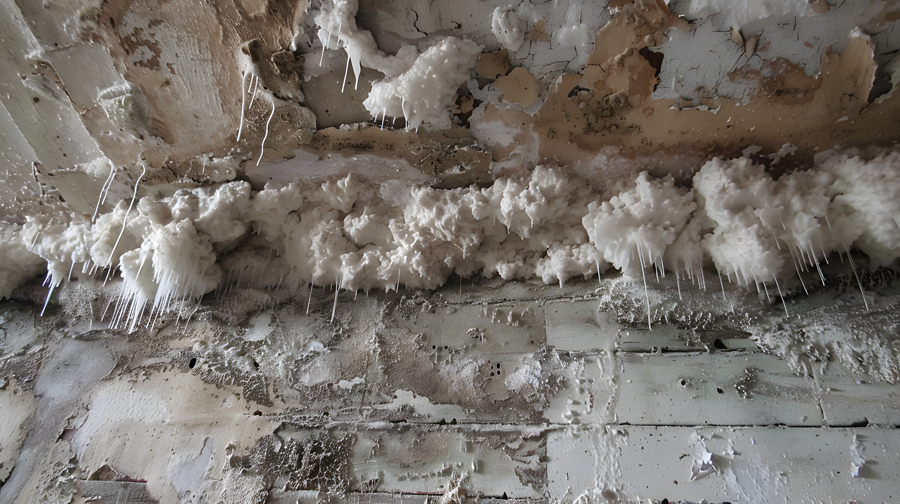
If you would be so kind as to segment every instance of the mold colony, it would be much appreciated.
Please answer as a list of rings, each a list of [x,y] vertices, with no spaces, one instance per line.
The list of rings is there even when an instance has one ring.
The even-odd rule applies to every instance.
[[[868,161],[841,151],[820,154],[814,168],[774,178],[747,157],[706,162],[687,185],[643,173],[635,180],[620,175],[618,183],[585,173],[584,167],[558,168],[548,165],[509,171],[510,161],[496,164],[501,174],[489,188],[438,189],[402,180],[375,183],[362,176],[334,177],[326,182],[302,181],[253,191],[244,181],[177,191],[169,197],[144,196],[136,205],[137,182],[131,200],[122,199],[112,212],[97,215],[116,172],[111,170],[90,221],[61,205],[58,211],[29,216],[10,249],[8,257],[27,257],[24,248],[47,261],[49,294],[80,265],[83,274],[119,269],[123,281],[120,300],[110,314],[113,325],[134,328],[151,299],[154,314],[180,301],[195,302],[233,277],[252,278],[248,285],[299,293],[305,285],[332,285],[348,290],[438,288],[453,274],[465,279],[475,274],[509,280],[537,277],[548,283],[602,274],[610,265],[647,285],[646,277],[673,274],[706,288],[704,268],[711,266],[730,283],[757,285],[770,301],[769,286],[782,295],[780,282],[814,268],[825,283],[819,265],[837,251],[840,258],[856,246],[880,265],[890,264],[900,252],[900,226],[897,222],[897,154],[884,150]],[[356,26],[356,1],[324,2],[314,18],[323,52],[340,47],[348,54],[343,77],[353,66],[356,89],[363,66],[384,73],[385,79],[373,83],[364,104],[380,128],[402,115],[405,129],[451,129],[457,89],[468,80],[483,46],[455,37],[440,38],[422,52],[405,44],[392,57],[379,50],[372,35]],[[250,109],[261,92],[273,105],[265,123],[257,165],[262,161],[269,127],[280,99],[260,85],[259,65],[245,61],[237,138],[240,142],[248,96]],[[492,15],[492,34],[512,51],[519,49],[507,38],[523,36],[519,13],[498,8]],[[484,119],[476,134],[491,145],[506,127],[502,115],[497,126]],[[2,296],[9,296],[17,281],[8,281]],[[659,6],[643,7],[652,17]]]
[[[167,309],[172,302],[194,301],[239,276],[249,288],[284,289],[299,295],[308,284],[351,290],[396,290],[400,284],[416,289],[436,289],[452,275],[523,280],[536,276],[548,283],[563,283],[575,276],[588,278],[614,268],[635,279],[673,274],[706,289],[704,269],[711,267],[730,283],[755,286],[759,292],[782,294],[779,282],[791,278],[803,282],[801,272],[816,271],[825,285],[820,266],[836,253],[841,260],[853,247],[867,253],[877,265],[888,265],[900,255],[900,226],[896,221],[900,197],[896,169],[900,154],[891,151],[868,161],[845,154],[824,155],[815,170],[795,172],[775,180],[746,158],[729,161],[715,159],[705,164],[693,179],[693,190],[676,186],[671,178],[655,179],[645,174],[604,194],[564,168],[537,167],[527,175],[498,178],[490,188],[437,189],[400,181],[375,184],[353,175],[324,182],[301,182],[255,192],[245,181],[177,192],[168,198],[143,197],[132,211],[125,201],[93,223],[77,215],[31,217],[22,232],[23,246],[49,261],[48,283],[55,288],[77,268],[83,272],[117,262],[123,278],[122,298],[112,313],[113,325],[134,328],[150,299],[156,311]]]
[[[842,498],[861,488],[891,496],[891,481],[866,476],[896,467],[894,429],[843,429],[848,425],[896,425],[898,366],[896,260],[900,252],[900,139],[896,12],[876,2],[759,3],[718,16],[722,2],[486,2],[256,1],[194,3],[108,0],[94,9],[0,7],[0,31],[36,38],[27,51],[0,54],[13,73],[0,78],[0,125],[13,134],[0,139],[14,196],[0,186],[0,296],[15,300],[0,307],[0,402],[16,411],[0,450],[0,497],[44,502],[50,493],[91,500],[95,489],[140,488],[147,499],[291,502],[396,502],[397,493],[422,492],[454,502],[493,497],[586,502],[672,497],[751,501],[798,500],[815,484]],[[32,128],[29,107],[77,141],[55,143]]]

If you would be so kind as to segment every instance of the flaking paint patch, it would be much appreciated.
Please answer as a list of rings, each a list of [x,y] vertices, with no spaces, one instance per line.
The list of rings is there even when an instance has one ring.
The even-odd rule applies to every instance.
[[[521,67],[516,67],[507,75],[502,76],[493,83],[501,92],[505,100],[525,108],[528,108],[538,100],[540,87],[536,78],[525,69]]]
[[[325,495],[325,489],[351,489],[380,504],[396,498],[388,492],[415,488],[454,503],[470,498],[537,496],[552,482],[552,496],[585,502],[653,496],[763,500],[816,498],[795,494],[785,481],[834,482],[829,497],[865,486],[871,495],[892,490],[867,470],[891,472],[893,438],[874,428],[851,440],[839,429],[784,429],[800,441],[778,436],[779,428],[757,427],[748,441],[727,428],[705,430],[700,444],[693,427],[669,428],[662,437],[650,427],[616,425],[641,413],[633,401],[666,390],[682,412],[706,408],[703,421],[748,422],[756,405],[765,406],[771,423],[822,422],[814,413],[796,417],[797,397],[823,399],[824,422],[845,421],[855,390],[873,391],[848,376],[887,387],[896,377],[896,343],[888,328],[895,326],[890,269],[861,268],[860,292],[849,266],[824,267],[829,286],[810,291],[818,304],[807,311],[799,281],[815,279],[815,272],[797,272],[798,281],[781,285],[790,316],[763,295],[724,284],[721,292],[693,291],[683,299],[671,276],[652,284],[649,291],[617,278],[557,287],[484,281],[447,286],[436,292],[356,293],[315,287],[302,302],[253,282],[283,258],[249,254],[233,258],[228,266],[237,272],[249,257],[262,265],[225,278],[222,288],[195,306],[181,307],[130,337],[91,323],[119,286],[84,279],[89,288],[65,287],[30,333],[4,349],[0,369],[37,377],[38,389],[60,405],[32,433],[45,444],[25,443],[15,481],[30,480],[24,500],[78,499],[79,471],[96,475],[109,459],[128,477],[141,478],[163,499],[192,498],[188,486],[226,501],[261,502],[274,485],[267,480],[296,472],[311,490],[283,490],[288,499],[360,498]],[[261,190],[266,182],[291,182],[292,169],[358,169],[387,158],[377,169],[443,187],[493,183],[496,176],[520,175],[542,162],[582,164],[568,167],[603,191],[617,179],[634,180],[635,167],[652,169],[660,176],[684,166],[677,179],[684,183],[711,153],[737,153],[757,143],[757,160],[779,158],[785,171],[836,143],[892,142],[896,100],[886,98],[878,107],[865,104],[875,68],[888,44],[855,36],[833,50],[806,46],[776,60],[772,34],[749,28],[741,36],[748,42],[759,32],[758,46],[721,47],[739,60],[769,58],[761,65],[742,65],[729,72],[704,71],[702,83],[736,78],[747,106],[726,100],[723,86],[696,99],[653,100],[658,59],[651,47],[665,45],[668,26],[687,27],[660,3],[612,3],[620,12],[581,73],[587,46],[577,36],[560,37],[553,27],[580,24],[583,17],[605,23],[608,10],[591,17],[573,1],[517,6],[525,39],[511,64],[538,77],[552,107],[523,111],[504,105],[486,80],[468,84],[476,108],[468,122],[478,146],[463,127],[440,134],[410,135],[369,126],[312,131],[310,116],[301,111],[296,56],[286,45],[306,38],[290,3],[247,2],[215,11],[223,48],[208,46],[213,62],[225,57],[222,72],[197,76],[199,86],[221,78],[215,128],[230,140],[241,95],[235,92],[245,67],[235,56],[243,46],[264,87],[291,102],[278,108],[260,171],[243,170],[238,163],[260,147],[270,103],[249,109],[247,141],[221,169],[198,157],[192,145],[145,144],[154,184],[146,194],[159,200],[186,186],[248,176]],[[424,40],[456,21],[489,47],[488,15],[460,20],[453,9],[415,3],[367,15],[389,21],[412,40]],[[302,473],[324,465],[299,465],[277,444],[290,438],[285,418],[308,430],[313,447],[354,442],[355,458],[342,457],[320,477]],[[828,366],[849,371],[835,382],[848,393],[767,384],[769,356],[760,355],[746,331],[764,326],[785,329],[756,339],[763,350],[785,359],[799,374],[778,381],[824,384],[835,378]],[[136,141],[104,136],[109,117],[96,106],[81,115],[104,154],[125,166],[141,154]],[[50,169],[38,174],[44,187],[56,184],[71,207],[77,193],[102,183],[107,164],[86,178]],[[585,452],[583,475],[565,481],[563,456],[542,455],[543,440],[554,439],[559,453],[576,437]],[[836,465],[790,457],[787,476],[772,468],[785,465],[780,447],[828,446],[837,440]],[[126,62],[142,71],[167,73],[157,41],[138,39]],[[688,388],[666,373],[645,373],[666,382],[633,380],[635,366],[650,368],[666,359],[692,369]],[[692,456],[702,448],[719,471],[686,486]],[[55,22],[35,35],[44,45],[75,40]],[[591,317],[574,310],[551,318],[548,308],[573,301],[593,305]],[[56,3],[41,9],[23,6],[29,19],[49,20],[63,11]],[[137,177],[127,165],[112,193],[130,195]],[[240,223],[215,246],[223,254],[246,229]],[[683,445],[645,455],[656,439],[689,440]],[[19,300],[42,299],[45,292],[30,284],[14,293]],[[76,34],[99,43],[87,11]],[[808,51],[822,51],[822,74],[811,77]],[[810,124],[830,126],[800,142],[790,137]],[[151,446],[155,453],[126,454],[130,439]],[[105,220],[115,234],[124,211],[120,206]],[[879,411],[871,420],[897,424],[893,411]],[[275,167],[264,163],[295,154],[297,162]],[[232,146],[203,149],[208,161]],[[860,476],[847,485],[843,477],[856,464]],[[721,392],[698,376],[726,381]],[[727,374],[709,366],[737,360]],[[91,363],[78,359],[79,347],[97,358]],[[82,461],[68,448],[77,439]],[[865,314],[860,295],[876,308]],[[206,15],[200,33],[216,24]],[[820,310],[837,296],[834,311]],[[391,35],[376,34],[383,48]],[[729,353],[738,344],[747,353]],[[13,481],[4,490],[24,488]]]
[[[32,416],[36,413],[37,401],[32,392],[28,390],[24,390],[14,381],[4,378],[0,390],[0,409],[4,412],[2,425],[0,425],[0,482],[5,482],[15,466],[19,453],[28,431],[28,425]]]
[[[239,398],[229,399],[233,392],[202,383],[197,377],[188,374],[157,372],[143,378],[124,376],[99,385],[89,402],[90,406],[87,413],[75,421],[77,428],[72,444],[81,465],[92,471],[106,463],[130,477],[147,480],[149,494],[163,501],[188,492],[184,479],[188,477],[211,486],[204,491],[196,486],[190,487],[205,494],[222,487],[227,447],[232,444],[236,448],[250,446],[255,439],[276,425],[271,419],[253,417],[246,402]],[[217,418],[211,423],[196,424],[194,419],[210,416]],[[148,445],[156,447],[159,453],[137,448]],[[198,466],[189,472],[184,465],[190,463]]]

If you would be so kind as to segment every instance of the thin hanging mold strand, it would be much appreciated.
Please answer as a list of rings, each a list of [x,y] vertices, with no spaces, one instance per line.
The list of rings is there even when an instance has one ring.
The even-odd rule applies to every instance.
[[[321,53],[319,65],[321,67],[323,62],[324,56],[325,51],[329,49],[329,43],[331,39],[331,35],[329,32],[326,39],[323,43],[322,53]],[[342,19],[339,19],[338,30],[338,40],[337,42],[340,46],[340,33],[342,25]]]
[[[106,194],[107,194],[115,175],[115,166],[111,166],[110,174],[106,180],[101,188],[100,193],[98,197],[98,203],[95,208],[91,221],[95,222],[100,207],[106,199]]]
[[[808,241],[809,251],[814,259],[816,268],[819,276],[822,283],[823,287],[825,286],[825,278],[818,259],[813,248],[811,241]]]
[[[102,199],[100,201],[100,205],[106,204],[105,203],[109,195],[109,191],[111,187],[112,183],[115,178],[116,173],[113,171],[112,175],[109,180],[109,182],[106,187],[102,195]]]
[[[768,301],[771,305],[771,300],[768,289],[767,288],[767,284],[764,282],[762,282],[763,287],[765,291],[767,298],[767,303]]]
[[[648,330],[652,330],[651,309],[648,287],[647,286],[645,268],[645,264],[640,243],[636,246],[640,260],[643,282],[647,307]]]
[[[343,94],[345,89],[348,73],[350,62],[350,55],[348,51],[347,56],[347,61],[345,67],[345,71],[342,83],[342,88],[341,93]]]
[[[126,226],[129,214],[135,202],[140,182],[146,174],[146,165],[142,163],[142,174],[136,182],[134,188],[133,196],[123,219],[122,227],[113,248],[112,249],[106,265],[110,269],[104,281],[104,286],[108,280],[109,275],[112,270],[112,260],[119,243],[124,233]]]
[[[260,78],[254,74],[251,78],[253,87],[251,99],[249,104],[247,108],[249,110],[251,109],[257,95],[259,86],[259,82]],[[249,92],[249,87],[248,90]]]
[[[49,271],[43,285],[47,285],[49,281],[49,290],[47,295],[45,299],[45,302],[41,311],[40,316],[43,317],[45,311],[48,305],[50,299],[55,288],[54,282],[52,280],[52,275]]]
[[[333,323],[335,317],[337,304],[338,302],[338,297],[340,292],[343,276],[342,274],[339,284],[336,284],[335,295],[331,318],[331,322]]]
[[[240,118],[239,129],[236,142],[239,142],[241,137],[242,130],[244,119],[244,114],[246,99],[246,94],[244,90],[244,85],[246,81],[246,77],[251,72],[245,71],[242,77],[241,86],[241,95],[242,99],[241,104],[241,113]]]
[[[266,124],[265,134],[261,144],[261,151],[259,159],[257,161],[256,166],[260,166],[259,165],[263,157],[264,151],[264,145],[268,135],[269,130],[269,126],[275,112],[275,100],[273,96],[272,103],[272,110]]]
[[[794,263],[795,270],[802,286],[803,286],[805,292],[808,296],[809,294],[802,277],[800,268],[798,266],[799,259],[795,259],[795,255],[794,254],[792,245],[788,244],[788,249],[790,252],[793,265]]]
[[[858,275],[853,261],[848,249],[846,245],[844,245],[845,251],[847,255],[850,264],[853,272],[858,284],[865,306],[867,312],[870,312],[867,299],[865,295],[863,287],[860,279]]]
[[[787,309],[785,300],[776,276],[773,273],[773,278],[780,297],[782,301],[786,317],[787,315],[788,317],[788,311]]]
[[[676,276],[676,283],[678,291],[679,296],[679,300],[683,300],[682,295],[682,293],[680,285],[680,277],[679,272],[676,268],[675,272]]]
[[[725,289],[724,288],[724,284],[722,280],[721,272],[717,269],[718,277],[720,281],[720,286],[722,291],[723,299],[724,301],[729,302],[731,308],[731,312],[734,313],[734,307],[733,305],[726,295]]]

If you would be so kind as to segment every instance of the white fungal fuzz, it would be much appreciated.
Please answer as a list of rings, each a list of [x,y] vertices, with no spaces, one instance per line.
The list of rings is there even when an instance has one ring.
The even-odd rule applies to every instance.
[[[121,269],[122,292],[110,318],[112,325],[133,330],[148,312],[153,322],[174,306],[195,304],[207,291],[226,292],[237,284],[262,289],[307,290],[309,312],[314,286],[334,285],[333,320],[341,290],[419,288],[432,289],[443,285],[452,274],[465,279],[477,274],[510,280],[536,278],[562,285],[571,277],[601,275],[611,265],[643,285],[649,325],[653,323],[653,305],[646,270],[651,267],[661,283],[667,269],[674,272],[680,297],[683,278],[706,290],[704,260],[708,258],[717,271],[724,300],[730,301],[723,278],[749,289],[751,281],[770,300],[767,282],[772,279],[787,314],[781,281],[796,275],[806,289],[803,277],[815,271],[821,283],[827,283],[822,264],[832,252],[849,255],[852,247],[869,252],[877,265],[900,257],[900,231],[893,215],[878,216],[879,207],[893,213],[896,203],[892,189],[873,188],[865,198],[867,185],[882,185],[900,163],[900,155],[892,153],[867,161],[839,155],[812,172],[794,172],[775,181],[747,159],[710,161],[695,175],[693,190],[676,186],[671,178],[655,179],[643,172],[634,181],[606,195],[567,169],[539,166],[529,173],[499,178],[488,188],[470,187],[446,190],[399,181],[371,183],[355,175],[315,182],[308,179],[283,187],[270,186],[254,193],[247,182],[230,182],[215,188],[183,189],[168,197],[138,199],[139,177],[127,208],[122,201],[110,212],[93,218],[64,212],[32,216],[17,238],[22,247],[47,261],[46,283],[51,293],[66,277],[77,281],[76,264],[91,274],[98,268]],[[850,262],[866,307],[870,305],[852,257]],[[865,224],[858,215],[871,215],[876,222]]]
[[[525,40],[524,24],[517,13],[510,7],[504,8],[498,7],[492,12],[491,23],[491,31],[503,48],[508,49],[511,53],[515,53],[523,44]]]
[[[379,50],[373,36],[367,31],[361,30],[357,27],[355,18],[358,10],[358,0],[327,0],[322,3],[320,12],[314,20],[319,29],[318,37],[322,44],[323,51],[329,49],[333,40],[347,52],[350,63],[358,79],[362,66],[377,70],[389,77],[397,76],[411,67],[419,51],[412,45],[402,46],[395,56],[389,56]]]
[[[200,235],[189,218],[155,226],[140,248],[124,254],[120,261],[123,281],[123,289],[111,322],[111,326],[127,328],[128,332],[134,330],[148,303],[152,299],[151,319],[157,318],[174,304],[189,301],[194,302],[202,295],[215,289],[221,278],[221,271],[208,237]]]
[[[675,187],[673,179],[653,180],[644,172],[637,179],[633,188],[621,192],[606,202],[589,204],[587,213],[582,222],[592,242],[596,244],[604,259],[627,275],[637,277],[632,252],[637,249],[643,276],[645,252],[647,262],[653,262],[659,271],[663,269],[662,259],[668,248],[685,228],[696,206],[690,191]],[[689,251],[681,253],[693,263]]]
[[[374,69],[384,74],[386,79],[373,83],[371,92],[364,102],[366,108],[374,118],[379,114],[406,118],[407,129],[417,129],[423,122],[439,129],[445,129],[451,127],[450,112],[455,101],[457,88],[468,80],[482,47],[473,42],[452,37],[445,38],[420,55],[413,45],[402,46],[394,56],[389,56],[379,50],[371,34],[357,27],[355,18],[358,8],[358,0],[326,0],[315,20],[319,28],[318,36],[323,46],[323,55],[333,39],[347,52],[347,59],[342,87],[343,92],[350,67],[354,71],[357,89],[362,66]]]
[[[439,129],[446,129],[452,125],[450,112],[455,102],[457,89],[468,80],[482,47],[470,41],[453,38],[445,38],[418,57],[410,68],[396,77],[391,77],[373,83],[370,93],[363,103],[366,108],[373,116],[380,112],[395,117],[402,116],[406,121],[406,129],[416,129],[424,123]]]

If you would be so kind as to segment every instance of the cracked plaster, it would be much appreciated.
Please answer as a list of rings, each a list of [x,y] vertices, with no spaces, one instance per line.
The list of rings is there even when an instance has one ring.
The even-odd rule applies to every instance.
[[[896,264],[878,268],[857,250],[824,264],[825,288],[808,270],[766,295],[716,280],[711,269],[702,289],[664,276],[647,290],[616,273],[559,285],[452,278],[440,289],[358,293],[311,285],[294,291],[253,287],[253,280],[225,275],[218,289],[195,304],[178,304],[126,335],[102,315],[120,295],[121,278],[77,274],[58,288],[41,317],[43,262],[19,244],[27,218],[57,211],[86,216],[124,211],[133,193],[143,199],[239,179],[254,189],[356,173],[380,184],[399,179],[443,189],[490,184],[542,164],[565,165],[595,190],[608,190],[642,170],[684,183],[712,156],[749,156],[776,175],[812,166],[814,157],[835,148],[894,149],[899,136],[896,55],[900,42],[896,2],[784,3],[784,11],[718,13],[724,2],[532,1],[508,3],[361,0],[356,22],[389,54],[410,43],[422,52],[446,35],[466,38],[485,48],[451,108],[453,127],[406,132],[402,118],[378,124],[361,105],[381,73],[363,68],[358,89],[344,85],[346,54],[332,46],[325,51],[315,33],[319,1],[246,0],[238,2],[4,2],[0,7],[4,76],[0,80],[0,222],[1,284],[13,299],[0,307],[0,502],[391,502],[415,497],[444,502],[698,500],[894,499],[898,438]],[[521,46],[504,54],[490,24],[495,8],[508,8],[521,21]],[[256,77],[256,93],[243,91],[245,71]],[[233,243],[215,250],[224,259]]]

